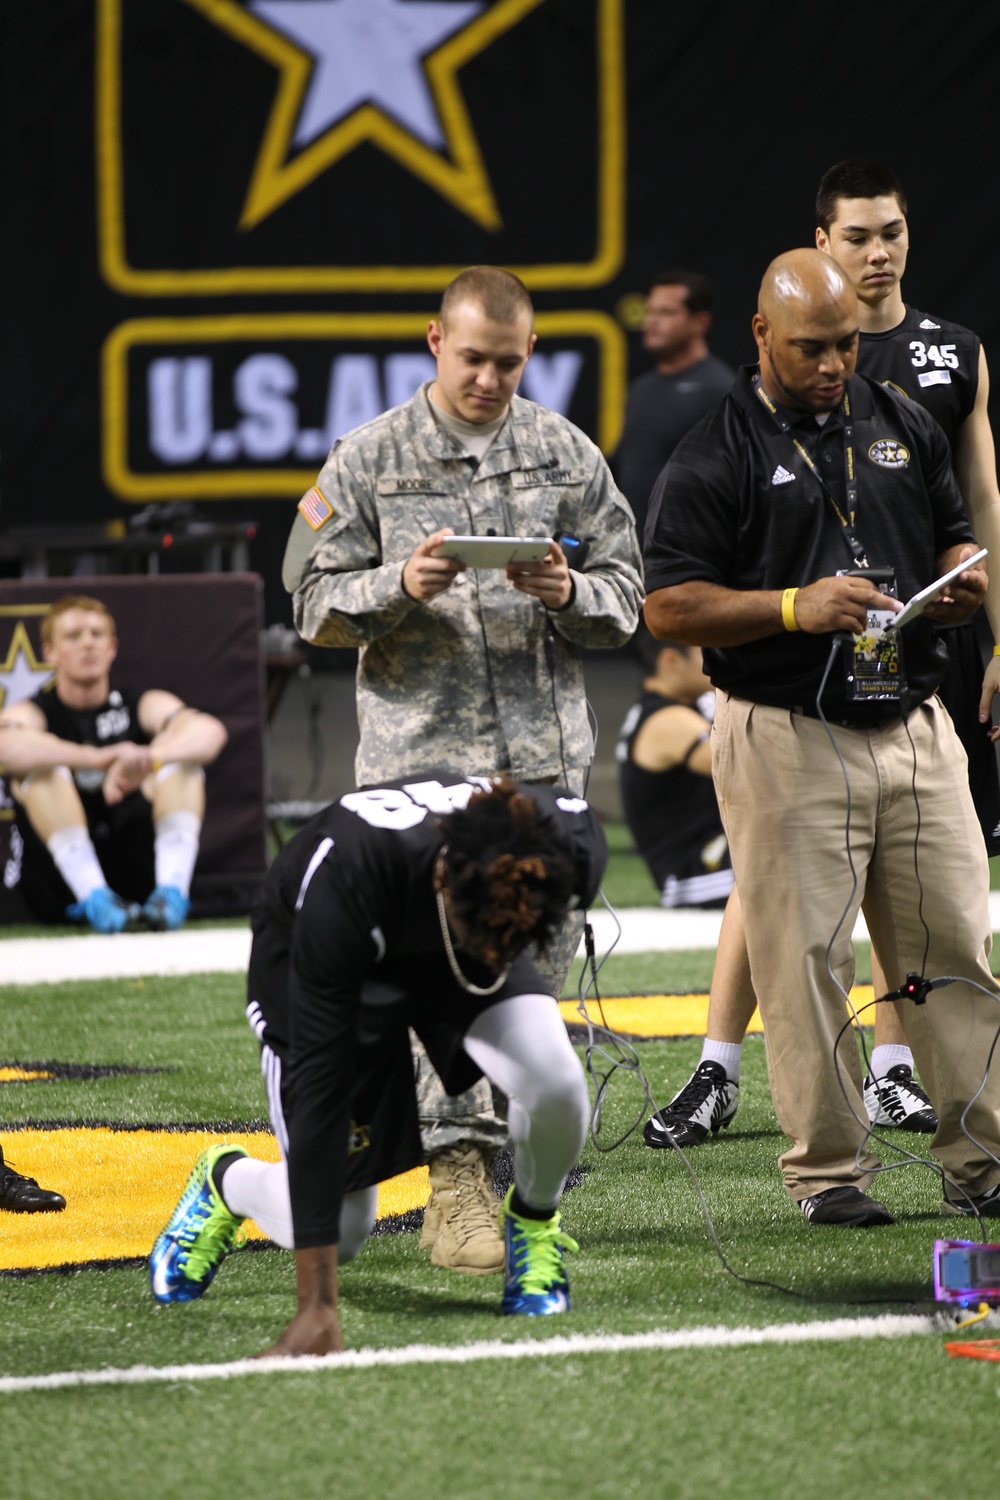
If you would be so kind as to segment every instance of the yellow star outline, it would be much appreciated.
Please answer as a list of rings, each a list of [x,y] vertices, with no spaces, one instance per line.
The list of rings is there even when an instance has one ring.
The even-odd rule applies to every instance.
[[[6,658],[0,665],[0,674],[12,671],[20,649],[22,651],[32,671],[39,672],[46,670],[46,662],[35,655],[31,640],[23,620],[18,620],[11,637]],[[0,708],[2,708],[6,695],[6,690],[0,683]],[[37,612],[29,608],[30,613]]]
[[[361,105],[290,161],[289,146],[312,70],[311,56],[232,0],[186,0],[213,23],[260,54],[281,72],[277,92],[263,137],[239,223],[239,229],[250,230],[337,161],[367,140],[378,146],[480,226],[495,233],[503,225],[457,79],[457,71],[544,0],[500,0],[426,57],[424,64],[452,160],[430,149],[373,104]]]

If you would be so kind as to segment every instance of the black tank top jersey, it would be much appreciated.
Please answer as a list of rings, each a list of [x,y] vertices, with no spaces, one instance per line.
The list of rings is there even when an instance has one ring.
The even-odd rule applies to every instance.
[[[975,405],[979,376],[980,338],[966,328],[907,306],[903,322],[887,332],[861,333],[857,369],[861,375],[896,388],[928,410],[944,428],[953,452],[957,433]]]
[[[112,689],[104,703],[94,708],[78,709],[67,706],[59,697],[52,683],[32,699],[45,716],[47,729],[61,739],[74,743],[101,747],[124,741],[148,745],[152,737],[141,728],[138,715],[138,705],[142,693],[129,688]],[[73,772],[74,780],[88,817],[100,810],[106,817],[106,809],[101,792],[105,772],[98,770],[78,769]]]
[[[677,702],[654,691],[645,691],[624,720],[616,751],[620,774],[620,790],[625,817],[637,846],[662,893],[671,877],[682,886],[682,898],[670,904],[694,905],[719,899],[731,889],[731,878],[719,879],[720,872],[730,870],[730,861],[711,776],[698,775],[682,765],[658,773],[641,768],[630,757],[636,735],[651,715]]]

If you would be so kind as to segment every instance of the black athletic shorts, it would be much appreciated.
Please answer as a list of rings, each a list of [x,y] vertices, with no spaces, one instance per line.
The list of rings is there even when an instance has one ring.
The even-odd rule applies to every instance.
[[[424,1163],[408,1030],[417,1033],[447,1092],[455,1096],[469,1089],[483,1074],[464,1049],[464,1036],[474,1018],[495,1003],[526,993],[548,993],[545,984],[531,960],[520,955],[496,993],[486,996],[471,995],[456,983],[444,953],[424,953],[385,959],[364,980],[355,1031],[358,1048],[351,1092],[352,1125],[345,1192],[366,1188]],[[265,925],[255,931],[248,973],[248,1018],[263,1048],[271,1116],[279,1139],[297,1104],[287,1065],[289,1022],[287,1002],[289,955],[286,939]],[[483,983],[483,971],[471,976]]]
[[[118,804],[110,807],[102,803],[98,814],[88,819],[88,829],[109,887],[125,900],[143,903],[155,886],[154,832],[151,805],[140,791],[134,791]],[[66,909],[76,898],[61,876],[47,848],[30,823],[23,809],[19,809],[17,823],[23,842],[20,878],[16,885],[37,921],[54,924],[64,922]]]
[[[981,608],[971,622],[939,631],[948,652],[949,664],[938,693],[953,721],[968,758],[970,788],[989,856],[1000,854],[1000,781],[996,749],[987,732],[989,726],[980,724],[978,716],[984,669],[984,659],[992,650],[992,640],[984,612]]]

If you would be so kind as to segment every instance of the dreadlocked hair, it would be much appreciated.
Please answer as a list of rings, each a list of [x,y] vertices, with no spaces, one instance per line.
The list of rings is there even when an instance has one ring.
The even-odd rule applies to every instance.
[[[507,777],[496,777],[490,789],[473,793],[465,809],[452,812],[440,820],[448,844],[442,852],[450,903],[456,917],[475,934],[484,960],[498,971],[532,941],[542,952],[566,913],[573,890],[573,865],[553,819]]]

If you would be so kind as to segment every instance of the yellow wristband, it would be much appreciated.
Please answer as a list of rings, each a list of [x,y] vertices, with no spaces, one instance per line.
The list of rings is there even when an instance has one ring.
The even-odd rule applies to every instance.
[[[993,650],[993,656],[1000,656],[1000,645],[995,644]]]
[[[152,760],[152,772],[157,773],[162,769],[163,763],[161,759],[154,757]]]
[[[783,591],[781,599],[781,612],[782,622],[786,631],[793,632],[800,628],[796,619],[794,609],[794,601],[799,588],[788,588]]]

